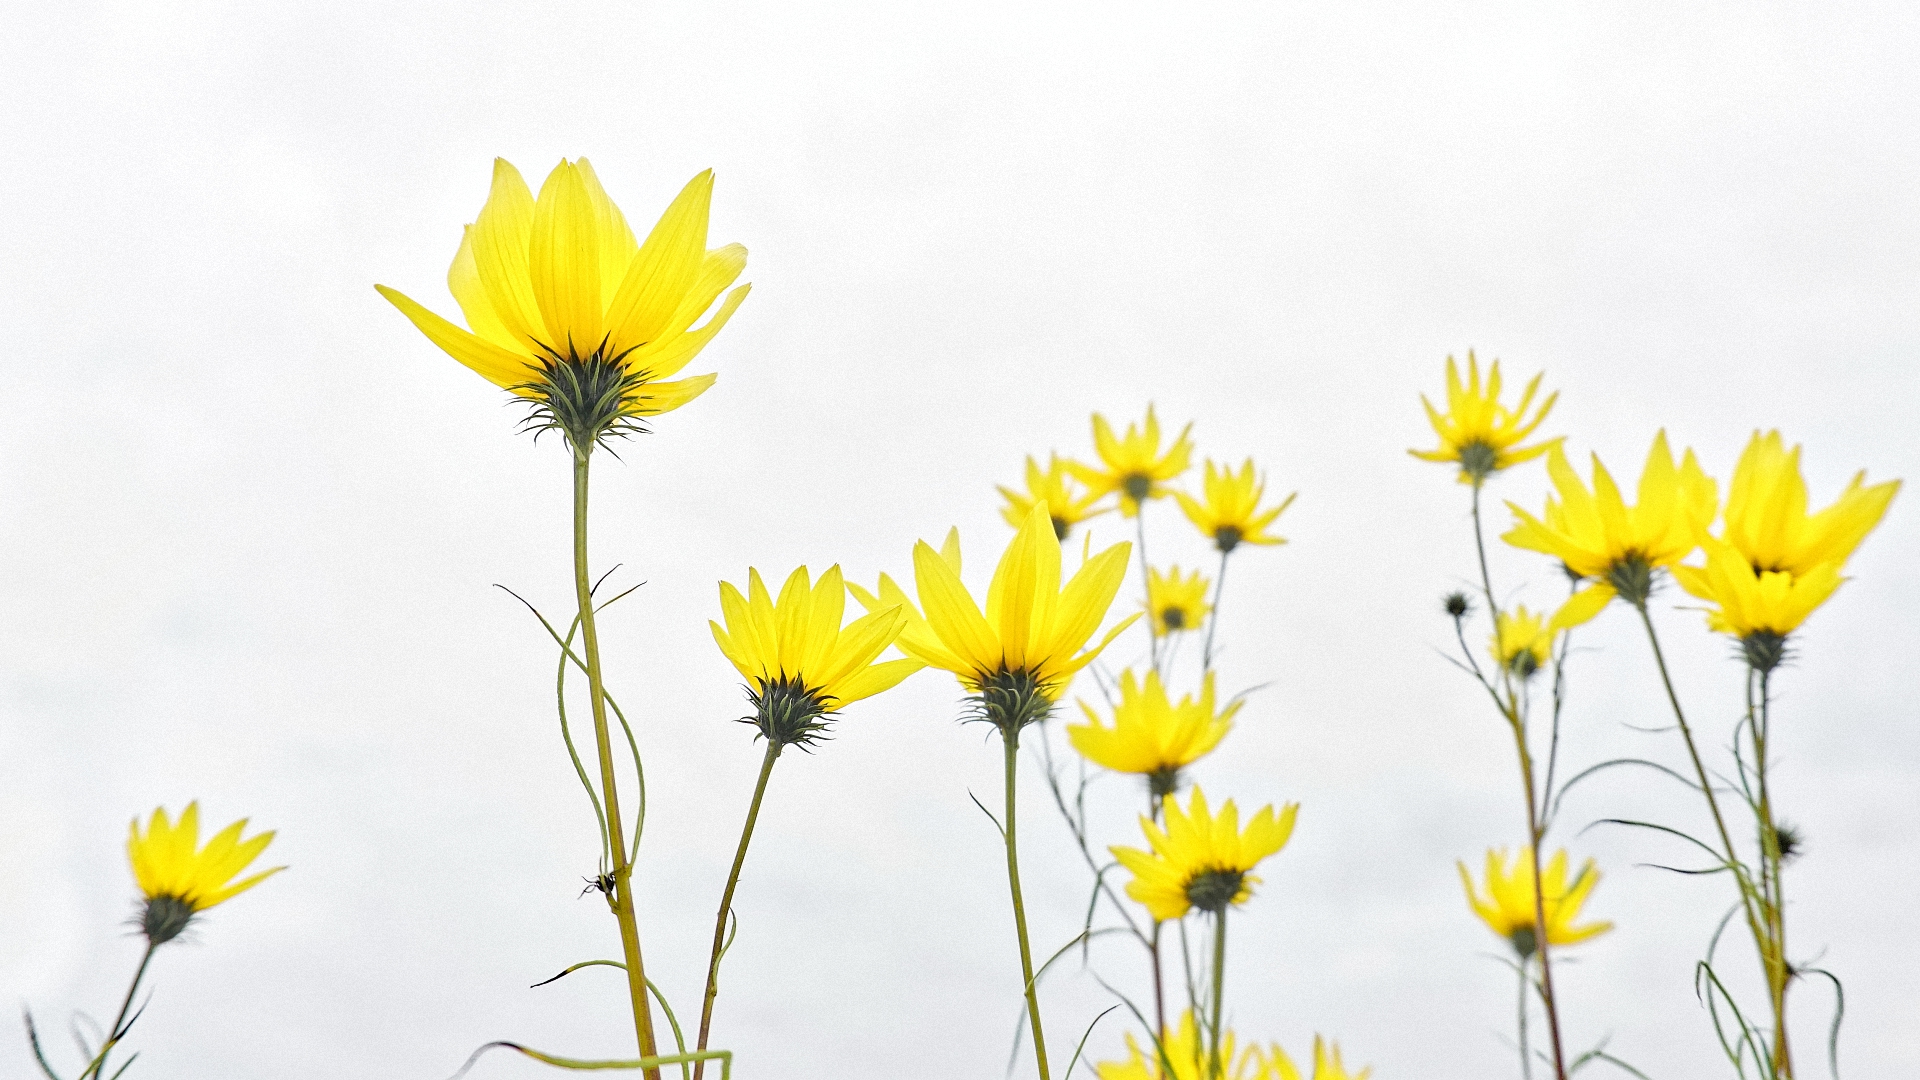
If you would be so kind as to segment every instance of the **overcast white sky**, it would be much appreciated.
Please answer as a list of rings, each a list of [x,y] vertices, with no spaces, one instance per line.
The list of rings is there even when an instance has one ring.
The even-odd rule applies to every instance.
[[[841,562],[854,579],[907,571],[911,542],[960,526],[977,588],[1007,535],[991,485],[1015,481],[1023,454],[1088,453],[1087,414],[1192,421],[1203,454],[1255,457],[1297,502],[1282,523],[1293,544],[1237,559],[1223,632],[1227,686],[1267,683],[1202,779],[1216,796],[1302,802],[1299,830],[1235,925],[1229,996],[1237,1029],[1302,1051],[1323,1030],[1383,1080],[1470,1080],[1512,1074],[1509,977],[1462,900],[1452,863],[1522,836],[1510,747],[1470,686],[1444,663],[1437,599],[1470,571],[1464,489],[1403,451],[1430,441],[1415,395],[1439,393],[1443,357],[1472,347],[1564,394],[1547,429],[1632,475],[1658,427],[1724,478],[1752,428],[1782,427],[1824,502],[1853,474],[1916,478],[1917,12],[1911,4],[392,4],[333,3],[15,3],[0,51],[0,192],[15,209],[0,239],[0,307],[11,401],[0,458],[0,1000],[60,1027],[73,1009],[109,1015],[135,959],[125,821],[164,802],[281,830],[269,857],[294,869],[209,916],[194,943],[161,954],[133,1074],[150,1080],[447,1076],[480,1042],[507,1037],[560,1052],[618,1054],[627,1009],[618,976],[592,969],[535,992],[526,984],[619,947],[602,905],[577,896],[595,836],[551,721],[552,654],[500,582],[559,612],[569,597],[564,450],[517,435],[501,394],[433,348],[371,290],[382,281],[450,314],[443,274],[499,154],[537,180],[563,155],[587,155],[632,220],[648,223],[692,174],[717,169],[713,240],[749,245],[754,296],[692,371],[720,371],[718,387],[597,473],[596,560],[644,587],[605,622],[613,685],[639,719],[653,782],[642,874],[651,973],[692,1013],[715,902],[756,765],[736,678],[706,633],[718,579]],[[997,792],[997,748],[956,723],[953,681],[928,673],[847,713],[832,744],[781,762],[749,867],[717,1028],[747,1077],[998,1077],[1019,998],[996,839],[966,796]],[[1909,912],[1920,877],[1918,539],[1910,491],[1865,546],[1780,682],[1781,799],[1812,845],[1791,879],[1793,947],[1848,980],[1842,1067],[1858,1078],[1919,1071],[1920,941]],[[1585,823],[1619,813],[1692,823],[1693,804],[1625,775],[1572,798],[1559,840],[1604,865],[1589,911],[1618,924],[1562,975],[1571,1043],[1608,1046],[1661,1080],[1726,1074],[1689,982],[1725,888],[1636,867],[1675,850]],[[1574,763],[1676,748],[1628,727],[1663,722],[1644,643],[1618,610],[1581,636],[1565,752]],[[1717,745],[1737,710],[1738,669],[1670,592],[1657,605],[1687,700]],[[1037,935],[1072,934],[1087,881],[1032,786],[1024,821]],[[1054,1041],[1067,1043],[1110,1000],[1077,974],[1048,985]],[[1496,550],[1501,587],[1538,605],[1561,589],[1544,559]],[[1796,992],[1806,1075],[1818,1075],[1825,992]],[[1130,786],[1095,786],[1105,840],[1132,839]],[[1204,555],[1156,505],[1157,557]],[[1499,479],[1494,493],[1537,505],[1545,478],[1535,469]],[[0,1073],[26,1074],[23,1040],[0,1030]],[[484,1080],[549,1073],[505,1058],[475,1069]],[[1133,957],[1115,948],[1101,970],[1138,987]],[[1090,1046],[1112,1056],[1122,1027],[1110,1017]]]

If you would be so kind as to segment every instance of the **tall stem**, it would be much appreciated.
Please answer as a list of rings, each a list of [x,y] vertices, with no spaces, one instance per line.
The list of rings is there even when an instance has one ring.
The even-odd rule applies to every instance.
[[[1221,600],[1223,592],[1229,554],[1229,550],[1222,550],[1220,567],[1217,579],[1214,600],[1209,617],[1207,633],[1203,649],[1203,674],[1211,669],[1214,637],[1220,615]]]
[[[1491,586],[1483,534],[1480,506],[1482,484],[1477,481],[1473,484],[1472,501],[1472,516],[1474,537],[1483,587],[1483,594],[1488,607],[1489,617],[1496,620],[1496,631],[1499,610],[1494,598]]]
[[[1005,803],[1004,828],[1008,875],[1021,962],[1024,990],[1033,1037],[1040,1080],[1051,1080],[1032,962],[1030,945],[1018,868],[1016,821],[1016,808],[1018,735],[1016,730],[1003,730]]]
[[[1226,954],[1227,905],[1223,904],[1215,916],[1215,936],[1212,977],[1213,1003],[1213,1022],[1210,1034],[1211,1046],[1209,1056],[1211,1075],[1224,1080],[1228,1064],[1222,1060],[1221,1053],[1224,1027],[1224,973]]]
[[[612,906],[619,927],[640,1056],[651,1058],[657,1053],[631,886],[632,867],[628,857],[618,796],[589,570],[588,539],[589,448],[574,447],[573,466],[573,546],[576,595],[589,683],[589,694],[613,867],[614,886]],[[658,1066],[646,1070],[646,1080],[659,1080]]]
[[[1531,1067],[1528,1031],[1528,1007],[1530,981],[1526,966],[1528,962],[1524,957],[1516,967],[1519,976],[1517,1014],[1517,1032],[1520,1058],[1522,1066],[1522,1080],[1531,1080]]]
[[[1158,671],[1160,633],[1159,614],[1152,609],[1151,577],[1144,528],[1144,501],[1136,503],[1136,520],[1137,546],[1139,551],[1143,585],[1148,612],[1150,640],[1150,665]]]
[[[90,1071],[96,1079],[103,1076],[108,1056],[123,1034],[122,1027],[157,944],[149,938],[145,951],[113,1024],[107,1034],[107,1038]]]
[[[718,972],[726,941],[726,929],[732,901],[770,776],[782,749],[782,743],[769,739],[736,854],[723,893],[717,918],[706,984],[696,1053],[707,1049],[712,1014],[718,991]],[[701,1080],[705,1063],[703,1059],[695,1064],[694,1080]]]
[[[1163,967],[1161,948],[1162,920],[1155,919],[1153,926],[1150,948],[1151,954],[1155,1009],[1155,1030],[1157,1047],[1163,1048],[1166,1036]],[[1158,826],[1165,797],[1157,794],[1149,789],[1150,819]],[[1161,1056],[1165,1056],[1162,1048]]]
[[[1762,855],[1762,907],[1769,938],[1761,953],[1774,1017],[1773,1061],[1775,1077],[1790,1080],[1793,1074],[1786,1021],[1786,993],[1790,976],[1786,961],[1782,859],[1767,779],[1769,724],[1770,672],[1750,670],[1748,682],[1749,727],[1753,744],[1759,808],[1759,843]],[[1757,715],[1752,691],[1757,674],[1759,693]]]

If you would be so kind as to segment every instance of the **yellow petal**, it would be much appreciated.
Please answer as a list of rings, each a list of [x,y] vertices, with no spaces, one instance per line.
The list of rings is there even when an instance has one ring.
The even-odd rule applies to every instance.
[[[488,198],[472,228],[472,246],[477,272],[503,329],[529,351],[537,341],[544,340],[543,327],[529,275],[529,257],[535,205],[533,197],[518,171],[503,159],[496,159],[492,186]]]
[[[529,270],[533,293],[548,332],[547,345],[564,356],[589,357],[602,343],[601,259],[596,228],[596,209],[577,168],[565,159],[551,172],[540,193],[532,222]]]
[[[376,290],[398,308],[431,341],[450,355],[498,386],[509,388],[527,381],[531,372],[527,359],[468,332],[426,309],[403,294],[386,286],[376,285]]]
[[[666,210],[636,254],[607,309],[607,324],[611,337],[610,348],[616,355],[654,340],[672,317],[703,266],[713,177],[710,169],[694,177]]]

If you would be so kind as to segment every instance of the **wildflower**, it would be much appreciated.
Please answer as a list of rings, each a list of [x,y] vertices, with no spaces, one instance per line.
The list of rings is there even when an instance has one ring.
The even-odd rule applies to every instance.
[[[1128,1061],[1100,1062],[1095,1068],[1099,1080],[1283,1080],[1298,1080],[1270,1069],[1257,1047],[1249,1047],[1244,1054],[1239,1052],[1235,1032],[1228,1030],[1222,1034],[1220,1060],[1226,1067],[1218,1071],[1210,1067],[1210,1053],[1192,1009],[1183,1010],[1176,1028],[1166,1032],[1158,1051],[1150,1038],[1144,1049],[1131,1033],[1126,1034]]]
[[[956,531],[939,553],[923,541],[914,548],[915,578],[924,618],[892,580],[882,577],[879,597],[860,589],[853,594],[871,611],[879,604],[902,603],[910,615],[896,643],[905,655],[954,674],[977,697],[982,717],[1008,733],[1045,718],[1073,675],[1097,656],[1133,619],[1124,620],[1092,648],[1085,648],[1109,609],[1126,571],[1132,545],[1120,542],[1087,560],[1062,590],[1060,550],[1048,504],[1037,502],[1003,554],[987,592],[984,613],[960,580],[960,550]]]
[[[1494,473],[1539,456],[1560,445],[1561,436],[1527,447],[1517,446],[1536,430],[1557,400],[1557,392],[1548,396],[1529,420],[1528,413],[1542,376],[1538,374],[1529,382],[1518,404],[1511,409],[1500,404],[1501,380],[1498,360],[1491,364],[1484,387],[1474,354],[1469,350],[1469,378],[1463,387],[1453,358],[1447,358],[1447,413],[1441,415],[1422,394],[1422,402],[1441,445],[1434,451],[1409,450],[1414,457],[1437,462],[1457,462],[1460,467],[1459,481],[1478,486]]]
[[[1523,848],[1509,871],[1505,849],[1488,851],[1485,871],[1486,899],[1481,897],[1463,862],[1457,864],[1472,909],[1495,933],[1508,941],[1523,961],[1538,949],[1532,851]],[[1612,928],[1612,922],[1573,925],[1600,875],[1592,858],[1585,863],[1570,887],[1567,881],[1568,856],[1565,850],[1558,851],[1543,871],[1545,886],[1541,893],[1549,945],[1571,945],[1601,935]]]
[[[1754,667],[1769,671],[1785,657],[1785,639],[1842,584],[1839,561],[1820,564],[1802,573],[1756,569],[1735,547],[1707,536],[1704,541],[1708,557],[1705,567],[1675,566],[1675,578],[1689,594],[1718,605],[1707,613],[1709,629],[1738,638]]]
[[[1088,723],[1067,727],[1068,737],[1077,751],[1095,763],[1113,771],[1147,776],[1152,794],[1163,797],[1174,791],[1182,769],[1211,751],[1227,733],[1242,703],[1237,700],[1215,713],[1215,675],[1207,672],[1198,701],[1185,694],[1177,706],[1172,704],[1157,672],[1150,671],[1142,684],[1131,670],[1123,672],[1119,683],[1120,703],[1113,708],[1113,727],[1103,726],[1098,715],[1084,700],[1080,703]]]
[[[1596,581],[1564,604],[1559,617],[1565,626],[1579,625],[1595,616],[1616,594],[1641,608],[1652,591],[1654,571],[1676,565],[1698,546],[1699,531],[1712,519],[1717,503],[1716,483],[1701,471],[1690,449],[1676,470],[1663,430],[1656,436],[1640,480],[1637,504],[1629,508],[1597,455],[1593,460],[1593,490],[1590,494],[1556,445],[1549,453],[1548,468],[1559,498],[1548,497],[1542,521],[1509,501],[1519,523],[1503,537],[1509,544],[1558,557],[1572,571]]]
[[[375,286],[437,346],[484,377],[534,404],[534,428],[559,428],[581,455],[609,435],[641,430],[637,419],[677,409],[713,385],[711,374],[670,381],[718,333],[747,295],[749,285],[732,290],[713,317],[695,329],[694,324],[744,269],[747,255],[741,245],[705,248],[713,174],[705,171],[689,182],[641,244],[584,159],[560,162],[543,184],[537,202],[514,166],[497,158],[489,200],[464,234],[447,282],[469,325],[464,330],[390,287]]]
[[[1882,518],[1901,484],[1897,480],[1864,487],[1865,471],[1858,472],[1834,504],[1814,514],[1807,514],[1808,494],[1799,466],[1800,446],[1785,450],[1778,430],[1762,434],[1755,432],[1736,466],[1726,497],[1724,540],[1751,564],[1756,574],[1774,571],[1806,576],[1823,564],[1844,562]]]
[[[1031,455],[1026,460],[1026,495],[1003,486],[997,488],[1009,503],[1001,511],[1007,523],[1017,530],[1036,504],[1044,502],[1049,506],[1057,539],[1064,541],[1074,525],[1106,511],[1091,509],[1101,496],[1099,492],[1085,491],[1076,494],[1070,487],[1070,464],[1053,454],[1046,471],[1042,472]]]
[[[1192,445],[1189,436],[1192,424],[1186,427],[1163,454],[1160,449],[1160,428],[1151,404],[1141,429],[1129,423],[1124,438],[1116,438],[1107,420],[1097,412],[1092,419],[1096,449],[1105,467],[1104,471],[1074,462],[1067,463],[1068,468],[1100,498],[1110,492],[1118,492],[1123,516],[1134,517],[1143,502],[1170,493],[1164,484],[1184,472],[1189,466]]]
[[[240,819],[216,834],[202,848],[198,844],[198,807],[193,801],[174,824],[163,807],[155,809],[144,836],[137,817],[129,827],[128,854],[135,880],[145,899],[140,927],[155,947],[178,936],[198,914],[243,892],[286,867],[275,867],[235,882],[231,880],[257,858],[276,835],[271,831],[241,840],[247,819]]]
[[[1557,628],[1549,622],[1544,613],[1531,613],[1523,604],[1510,611],[1496,612],[1496,631],[1490,639],[1490,648],[1497,663],[1522,678],[1530,677],[1550,661],[1553,641]]]
[[[1268,534],[1264,531],[1295,499],[1297,492],[1290,494],[1276,506],[1261,511],[1259,504],[1264,492],[1264,480],[1256,476],[1252,459],[1248,457],[1237,474],[1227,465],[1216,466],[1210,458],[1205,463],[1203,489],[1204,503],[1183,492],[1175,491],[1174,496],[1188,519],[1224,553],[1229,553],[1241,543],[1272,545],[1286,543],[1284,538]]]
[[[1172,566],[1164,573],[1156,569],[1149,569],[1147,609],[1155,621],[1157,633],[1162,636],[1200,628],[1211,608],[1204,600],[1210,583],[1197,569],[1184,578],[1178,566]]]
[[[1260,880],[1249,873],[1261,860],[1279,851],[1290,837],[1299,805],[1287,804],[1276,817],[1273,806],[1263,807],[1241,831],[1236,806],[1229,798],[1216,816],[1209,808],[1200,788],[1196,784],[1186,811],[1173,799],[1165,804],[1167,825],[1164,831],[1144,816],[1140,821],[1152,851],[1123,847],[1109,848],[1122,865],[1134,874],[1126,889],[1128,895],[1145,905],[1156,922],[1180,917],[1195,907],[1212,914],[1222,913],[1229,904],[1244,904]]]
[[[911,659],[874,663],[905,626],[907,617],[897,606],[877,611],[841,627],[847,593],[837,564],[813,584],[804,565],[791,573],[774,601],[756,569],[750,569],[747,595],[725,581],[719,585],[725,626],[709,621],[717,645],[747,681],[756,713],[749,719],[770,742],[804,745],[821,737],[826,717],[852,702],[883,692],[925,665]]]
[[[1464,618],[1472,609],[1472,604],[1468,596],[1464,592],[1456,591],[1448,594],[1444,597],[1442,605],[1443,609],[1448,616],[1456,620]]]

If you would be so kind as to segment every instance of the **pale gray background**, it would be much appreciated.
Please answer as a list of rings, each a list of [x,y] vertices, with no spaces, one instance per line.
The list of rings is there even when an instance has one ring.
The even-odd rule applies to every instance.
[[[207,918],[196,943],[159,957],[140,1078],[441,1078],[494,1037],[587,1054],[620,1052],[626,1005],[617,975],[593,970],[535,992],[532,981],[618,946],[602,907],[576,895],[593,834],[550,718],[552,656],[500,581],[558,612],[567,604],[565,455],[515,434],[501,394],[430,346],[371,290],[379,280],[452,314],[443,272],[501,154],[538,181],[561,155],[587,154],[635,223],[648,223],[691,174],[717,169],[714,240],[748,244],[755,295],[692,371],[719,370],[719,386],[598,474],[597,558],[648,585],[606,620],[613,682],[639,716],[654,780],[643,889],[652,970],[691,1013],[715,900],[755,765],[735,676],[707,639],[716,579],[841,561],[855,578],[906,570],[911,541],[961,525],[977,588],[1005,536],[991,484],[1016,480],[1023,453],[1086,453],[1088,412],[1194,421],[1203,453],[1256,457],[1299,501],[1282,523],[1293,544],[1238,560],[1224,633],[1228,684],[1269,682],[1204,778],[1217,795],[1303,802],[1299,831],[1234,929],[1233,1014],[1240,1031],[1302,1049],[1326,1030],[1382,1080],[1509,1076],[1510,978],[1462,902],[1452,863],[1520,835],[1509,744],[1473,689],[1442,661],[1438,595],[1466,580],[1465,489],[1403,451],[1430,441],[1415,395],[1439,393],[1443,356],[1473,347],[1565,393],[1548,428],[1633,475],[1657,426],[1725,477],[1750,429],[1784,427],[1822,503],[1853,473],[1915,477],[1916,15],[1912,4],[415,4],[13,3],[0,53],[0,184],[10,207],[0,277],[10,407],[0,431],[0,1006],[31,1004],[56,1032],[74,1008],[109,1014],[137,955],[121,841],[130,815],[198,797],[216,824],[244,814],[282,832],[269,857],[294,869]],[[719,1030],[749,1077],[992,1077],[1002,1071],[1018,990],[995,839],[965,795],[997,791],[995,747],[954,722],[956,687],[931,673],[850,712],[822,752],[781,762],[745,887]],[[1868,542],[1781,681],[1781,799],[1812,841],[1793,878],[1793,941],[1847,978],[1846,1075],[1890,1078],[1920,1070],[1914,895],[1920,863],[1913,492]],[[1692,803],[1624,777],[1573,800],[1562,840],[1605,864],[1590,912],[1620,924],[1563,973],[1571,1043],[1601,1040],[1662,1080],[1726,1074],[1688,981],[1725,889],[1633,865],[1677,854],[1643,837],[1578,827],[1612,812],[1697,823]],[[1582,635],[1567,750],[1574,762],[1675,748],[1624,726],[1662,721],[1644,643],[1619,609]],[[1671,593],[1658,604],[1687,698],[1718,743],[1734,715],[1738,670]],[[1027,849],[1039,938],[1071,933],[1085,880],[1035,797]],[[1067,1043],[1107,999],[1081,976],[1048,986],[1055,1041]],[[1561,589],[1544,559],[1500,549],[1502,586],[1539,605]],[[1806,1073],[1819,1076],[1823,991],[1798,992]],[[1108,838],[1130,838],[1131,787],[1096,788]],[[1500,479],[1494,494],[1539,502],[1538,468]],[[1202,554],[1156,505],[1161,554]],[[22,1039],[0,1027],[0,1073],[26,1073]],[[475,1077],[550,1075],[503,1057]],[[1114,949],[1104,970],[1136,981],[1132,956]]]

